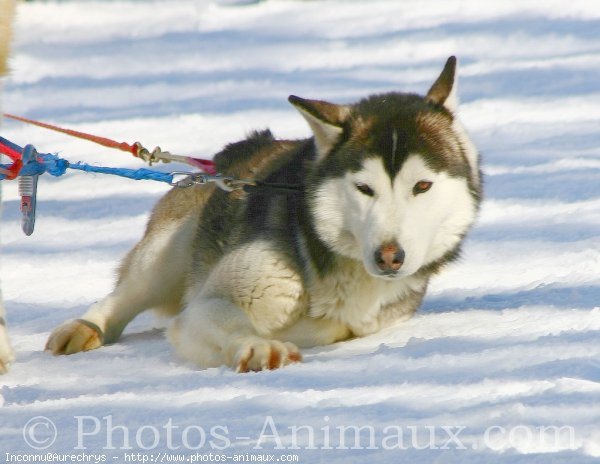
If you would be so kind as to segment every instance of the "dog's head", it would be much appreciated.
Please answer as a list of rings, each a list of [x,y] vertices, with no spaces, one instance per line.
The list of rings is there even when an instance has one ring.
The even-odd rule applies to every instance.
[[[427,266],[436,266],[455,257],[462,239],[475,219],[480,195],[480,179],[477,151],[455,116],[456,106],[456,58],[450,57],[439,77],[424,97],[412,94],[394,93],[372,96],[353,105],[339,105],[291,96],[290,100],[306,119],[314,135],[316,158],[307,183],[308,202],[318,236],[332,251],[362,261],[369,274],[386,280],[408,276]]]

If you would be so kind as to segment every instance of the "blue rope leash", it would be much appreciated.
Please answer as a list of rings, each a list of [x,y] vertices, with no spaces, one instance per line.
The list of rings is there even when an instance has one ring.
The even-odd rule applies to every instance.
[[[30,161],[22,167],[18,175],[21,176],[30,176],[39,175],[46,173],[56,177],[64,175],[68,169],[77,170],[87,172],[114,175],[135,180],[153,180],[172,184],[174,176],[172,174],[159,172],[147,169],[138,169],[116,168],[94,166],[84,163],[78,162],[73,164],[55,155],[49,154],[38,154],[35,161]],[[19,153],[24,149],[2,137],[0,137],[0,143],[8,146]],[[7,176],[0,172],[0,180],[4,180]],[[0,168],[7,169],[9,165],[0,164]]]
[[[134,170],[134,169],[103,167],[93,166],[81,163],[67,165],[70,169],[88,172],[114,175],[135,180],[151,180],[163,182],[170,184],[173,182],[173,175],[142,168]]]

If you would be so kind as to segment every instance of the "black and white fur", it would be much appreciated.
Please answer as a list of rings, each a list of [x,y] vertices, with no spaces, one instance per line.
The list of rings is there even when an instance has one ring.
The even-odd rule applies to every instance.
[[[327,344],[369,334],[412,316],[421,302],[431,276],[457,257],[462,240],[476,218],[481,192],[478,153],[456,117],[456,60],[452,56],[425,97],[397,92],[372,96],[350,106],[290,97],[290,101],[308,121],[314,137],[298,141],[275,141],[267,130],[228,147],[214,158],[220,171],[229,175],[304,186],[299,193],[262,191],[228,193],[211,186],[171,190],[155,208],[144,238],[124,260],[117,286],[112,294],[90,308],[80,320],[68,322],[57,328],[49,339],[48,349],[57,354],[69,354],[116,341],[127,323],[138,313],[151,307],[176,316],[167,333],[178,355],[204,368],[226,364],[240,372],[275,368],[301,360],[299,348]]]

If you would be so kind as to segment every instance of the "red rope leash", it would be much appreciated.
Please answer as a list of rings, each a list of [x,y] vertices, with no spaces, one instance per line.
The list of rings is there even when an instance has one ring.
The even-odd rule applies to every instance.
[[[22,154],[13,148],[9,146],[4,144],[0,144],[1,152],[1,153],[6,155],[10,157],[13,161],[19,160],[22,158]]]
[[[15,160],[9,167],[5,168],[0,168],[0,173],[4,175],[6,180],[12,180],[16,178],[21,170],[23,164],[21,160]]]
[[[118,142],[111,139],[57,126],[42,122],[11,114],[4,113],[4,116],[8,118],[65,134],[71,136],[93,142],[108,148],[116,149],[127,152],[138,158],[143,158],[142,154],[147,156],[156,154],[156,151],[161,152],[158,148],[151,153],[138,142],[132,145],[125,142]],[[216,174],[214,162],[210,160],[171,155],[171,160],[177,160],[177,158],[197,167],[210,174]],[[13,155],[5,153],[15,159]],[[153,159],[150,158],[150,165]],[[168,159],[166,156],[163,161]],[[15,155],[20,156],[20,154]]]
[[[30,124],[47,129],[63,133],[71,136],[90,141],[99,144],[108,148],[112,148],[131,153],[134,156],[138,157],[138,148],[134,145],[123,142],[120,143],[110,139],[89,134],[69,129],[62,128],[57,126],[26,118],[10,114],[4,113],[5,117]]]
[[[5,144],[0,143],[0,154],[6,155],[12,159],[13,163],[9,167],[0,168],[0,173],[4,175],[7,180],[11,180],[15,179],[18,175],[23,165],[22,160],[22,154],[10,146]]]

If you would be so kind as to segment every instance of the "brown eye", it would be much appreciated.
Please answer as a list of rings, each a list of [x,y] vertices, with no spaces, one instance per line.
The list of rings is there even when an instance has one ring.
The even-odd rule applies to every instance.
[[[433,184],[432,182],[423,180],[416,183],[413,188],[413,194],[416,195],[427,192],[431,187]]]
[[[361,183],[357,183],[356,186],[357,190],[365,195],[373,197],[375,193],[373,190],[369,185]]]

